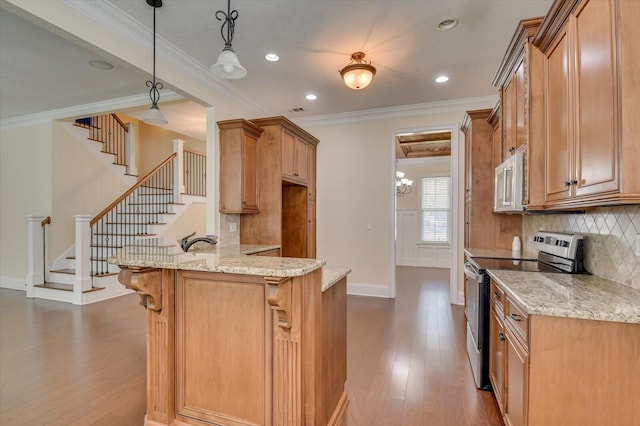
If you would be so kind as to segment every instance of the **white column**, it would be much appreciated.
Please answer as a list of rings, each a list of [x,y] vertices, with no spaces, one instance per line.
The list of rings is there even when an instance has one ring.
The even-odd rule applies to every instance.
[[[26,279],[26,297],[34,298],[34,285],[44,283],[44,252],[43,243],[44,243],[41,223],[44,219],[44,216],[31,215],[27,216],[28,246],[28,269]]]
[[[126,123],[127,128],[128,126],[128,131],[126,135],[125,148],[125,161],[127,165],[127,174],[130,175],[137,176],[137,168],[136,163],[137,159],[136,155],[137,149],[138,131],[137,124],[133,123]]]
[[[216,121],[215,108],[209,106],[206,110],[206,186],[207,190],[206,199],[206,231],[207,235],[220,235],[220,215],[218,206],[219,198],[219,163],[220,159],[218,138],[219,134]]]
[[[184,181],[184,146],[185,140],[177,139],[172,140],[174,152],[177,154],[174,160],[174,202],[179,203],[181,202],[181,194],[185,192]]]
[[[90,227],[91,215],[75,215],[75,275],[73,287],[73,304],[79,305],[82,304],[82,292],[91,289],[91,276],[90,253]]]

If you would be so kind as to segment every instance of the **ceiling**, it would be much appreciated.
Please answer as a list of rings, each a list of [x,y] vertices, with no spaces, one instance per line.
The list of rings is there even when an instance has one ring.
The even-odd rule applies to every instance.
[[[284,115],[290,118],[324,115],[494,95],[497,90],[489,85],[519,20],[544,15],[552,0],[322,0],[233,0],[230,6],[238,11],[233,47],[248,72],[247,78],[224,81],[253,100],[271,115]],[[93,102],[148,93],[145,83],[149,75],[80,41],[51,30],[46,24],[21,13],[17,16],[4,0],[0,0],[0,120]],[[214,63],[223,45],[215,12],[227,7],[225,0],[164,0],[163,7],[157,10],[157,35],[207,68]],[[349,63],[350,54],[361,50],[377,69],[372,85],[360,91],[347,89],[337,71]],[[152,28],[152,8],[143,0],[103,0],[132,19],[140,27]],[[204,108],[189,102],[190,111],[181,113],[178,105],[166,110],[171,126],[182,123],[182,133],[202,136],[204,118],[185,123],[192,114],[204,114]],[[110,61],[115,67],[108,71],[91,68],[87,61],[101,58]],[[458,18],[459,25],[450,31],[438,31],[437,24],[446,18]],[[280,62],[266,62],[264,54],[275,51],[280,57]],[[436,84],[433,79],[442,73],[450,76],[448,83]],[[311,102],[305,99],[307,93],[315,93],[319,99]],[[289,112],[294,108],[304,108],[301,112]]]

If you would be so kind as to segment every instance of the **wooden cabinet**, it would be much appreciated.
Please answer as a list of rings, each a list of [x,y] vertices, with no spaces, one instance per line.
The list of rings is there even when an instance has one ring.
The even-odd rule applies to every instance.
[[[501,105],[499,101],[493,109],[487,120],[491,126],[493,131],[492,136],[493,154],[492,159],[492,165],[493,169],[499,166],[503,161],[502,129]]]
[[[258,148],[258,140],[263,130],[246,120],[238,119],[218,122],[220,133],[220,213],[249,213],[254,214],[259,212],[258,198],[259,184],[257,176]]]
[[[260,209],[260,215],[242,215],[240,222],[240,243],[245,244],[272,244],[281,246],[281,255],[285,257],[315,257],[315,193],[316,148],[319,140],[284,117],[271,117],[250,120],[253,124],[264,130],[258,141],[258,170]]]
[[[546,131],[546,208],[556,209],[640,202],[640,171],[629,157],[639,158],[638,130],[634,123],[640,111],[640,80],[632,76],[640,66],[640,57],[634,44],[640,35],[638,17],[640,13],[640,2],[629,0],[559,0],[554,3],[533,42],[545,55]]]
[[[637,424],[640,420],[640,406],[636,403],[640,396],[637,384],[640,379],[640,369],[636,368],[637,360],[640,355],[640,327],[636,324],[529,314],[498,282],[491,280],[490,350],[490,379],[506,425],[544,426],[559,423],[568,425]]]
[[[464,213],[465,219],[464,234],[465,248],[472,248],[510,249],[513,236],[521,233],[522,216],[493,214],[493,185],[494,179],[493,156],[493,129],[487,120],[491,113],[491,109],[468,111],[465,116],[461,128],[465,134],[465,202]]]
[[[282,179],[295,183],[307,184],[308,174],[308,152],[307,154],[308,145],[305,141],[288,131],[283,129],[282,136]]]
[[[495,141],[503,161],[517,149],[523,149],[525,153],[524,197],[523,204],[530,210],[541,209],[544,203],[544,172],[545,168],[544,147],[544,94],[543,75],[544,57],[540,51],[532,45],[532,40],[544,18],[533,18],[520,21],[513,36],[507,51],[497,71],[492,84],[500,89],[502,122],[502,141]]]

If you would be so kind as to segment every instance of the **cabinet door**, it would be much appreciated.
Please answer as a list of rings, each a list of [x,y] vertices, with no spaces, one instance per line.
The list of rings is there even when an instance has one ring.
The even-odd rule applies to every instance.
[[[303,182],[307,182],[308,168],[308,157],[307,148],[308,144],[300,139],[296,138],[295,143],[296,148],[295,157],[295,165],[294,176],[299,180]]]
[[[307,184],[309,199],[315,201],[316,197],[316,147],[311,144],[307,144]]]
[[[499,315],[491,304],[490,327],[490,341],[489,345],[490,351],[490,364],[489,375],[491,383],[493,387],[494,393],[501,412],[504,412],[504,397],[505,383],[504,379],[505,359],[505,340],[504,327]]]
[[[555,201],[567,199],[571,196],[571,185],[570,156],[571,150],[569,122],[569,64],[567,35],[565,30],[547,57],[545,66],[546,110],[547,127],[546,144],[546,201]]]
[[[525,86],[525,61],[523,58],[514,75],[515,83],[515,93],[516,97],[515,102],[515,148],[522,146],[525,142],[525,103],[526,99]]]
[[[614,59],[615,53],[614,48],[615,38],[613,30],[613,2],[609,1],[591,0],[577,13],[574,25],[569,27],[575,31],[575,39],[576,114],[575,196],[582,196],[618,190],[618,155],[619,137],[617,133],[617,108]]]
[[[515,337],[507,328],[505,335],[506,339],[505,343],[506,357],[506,398],[505,417],[507,425],[514,426],[525,426],[527,423],[527,398],[528,376],[528,357],[525,352],[520,346]]]
[[[502,121],[503,139],[502,143],[503,147],[502,154],[502,161],[504,161],[508,155],[512,153],[515,148],[515,132],[516,128],[515,117],[515,108],[516,86],[517,85],[513,77],[505,86],[503,92],[503,102]]]
[[[296,139],[294,135],[284,130],[282,132],[282,173],[283,177],[295,178],[295,159]]]
[[[252,211],[258,211],[258,195],[257,172],[257,139],[245,134],[242,141],[242,210],[247,212]]]

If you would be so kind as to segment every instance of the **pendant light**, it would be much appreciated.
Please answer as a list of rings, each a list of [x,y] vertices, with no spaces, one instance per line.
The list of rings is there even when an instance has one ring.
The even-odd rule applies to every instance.
[[[167,124],[168,122],[161,112],[158,106],[158,102],[160,98],[160,94],[159,90],[163,89],[163,84],[160,82],[156,82],[156,9],[162,6],[162,0],[146,0],[146,3],[153,8],[153,80],[146,80],[146,86],[150,88],[149,94],[152,104],[150,109],[143,119],[144,122],[152,124]]]
[[[228,79],[239,79],[247,75],[247,70],[241,65],[238,57],[235,53],[232,47],[232,40],[234,35],[235,25],[235,21],[238,17],[238,10],[231,11],[230,6],[230,0],[228,0],[228,8],[226,13],[221,10],[217,11],[215,15],[218,20],[224,21],[221,27],[221,36],[225,43],[225,47],[219,55],[215,64],[211,66],[212,73],[220,77]]]
[[[362,52],[356,52],[351,55],[351,62],[339,71],[341,76],[348,87],[355,90],[365,89],[371,82],[376,72],[376,68],[369,62],[368,63],[364,61],[365,54]]]

